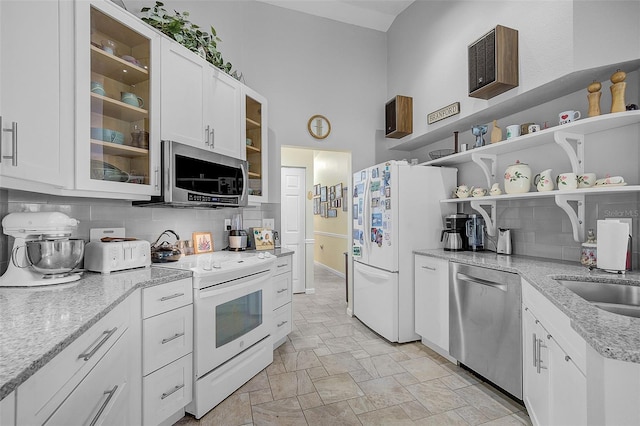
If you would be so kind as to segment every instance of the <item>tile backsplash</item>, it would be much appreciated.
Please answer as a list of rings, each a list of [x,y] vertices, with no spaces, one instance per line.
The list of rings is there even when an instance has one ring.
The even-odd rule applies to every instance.
[[[581,243],[574,241],[572,228],[568,216],[555,203],[553,199],[532,199],[497,203],[497,227],[512,229],[513,254],[554,259],[579,262],[581,249]],[[586,212],[585,231],[591,228],[596,230],[597,220],[609,218],[620,218],[625,217],[632,218],[633,246],[632,245],[634,269],[640,268],[640,203],[640,196],[634,193],[611,195],[588,196],[586,202]],[[491,251],[495,248],[493,244],[489,242],[488,247]],[[464,213],[478,213],[467,208]]]
[[[58,211],[81,221],[73,237],[89,240],[90,228],[110,228],[117,227],[126,229],[126,235],[154,242],[165,229],[174,230],[183,239],[191,239],[192,232],[212,232],[214,249],[218,251],[228,247],[228,234],[224,229],[224,219],[229,219],[239,211],[243,213],[243,228],[260,227],[263,218],[276,218],[275,230],[279,229],[280,204],[263,204],[258,207],[207,209],[196,209],[137,207],[132,206],[130,201],[50,196],[44,194],[16,191],[0,190],[0,219],[9,213],[18,212]],[[12,243],[3,233],[0,237],[0,273],[4,272],[10,257],[9,249]]]

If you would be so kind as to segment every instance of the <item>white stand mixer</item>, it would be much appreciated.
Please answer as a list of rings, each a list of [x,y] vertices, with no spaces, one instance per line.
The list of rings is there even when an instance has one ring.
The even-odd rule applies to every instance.
[[[76,273],[52,274],[40,273],[33,269],[26,253],[26,242],[51,239],[67,240],[80,221],[70,218],[65,214],[57,212],[33,212],[31,213],[11,213],[2,220],[3,232],[7,235],[15,238],[7,270],[0,278],[0,287],[25,287],[49,285],[71,282],[80,279],[80,274]]]

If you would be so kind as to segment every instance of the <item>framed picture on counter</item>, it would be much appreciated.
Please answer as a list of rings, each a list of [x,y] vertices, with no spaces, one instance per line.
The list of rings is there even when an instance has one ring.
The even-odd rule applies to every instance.
[[[213,252],[214,250],[212,235],[210,232],[196,232],[192,234],[194,250],[194,254]]]

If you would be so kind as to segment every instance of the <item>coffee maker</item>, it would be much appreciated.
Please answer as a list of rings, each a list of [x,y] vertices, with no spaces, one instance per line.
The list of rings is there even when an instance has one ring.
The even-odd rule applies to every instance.
[[[465,234],[467,238],[468,250],[473,251],[483,251],[485,244],[485,223],[483,218],[479,215],[475,214],[471,214],[468,218],[465,225]]]
[[[444,251],[459,251],[468,250],[467,237],[466,239],[465,230],[466,222],[468,218],[468,214],[461,214],[459,213],[445,216],[445,227],[442,231],[441,236],[441,241],[444,242]]]

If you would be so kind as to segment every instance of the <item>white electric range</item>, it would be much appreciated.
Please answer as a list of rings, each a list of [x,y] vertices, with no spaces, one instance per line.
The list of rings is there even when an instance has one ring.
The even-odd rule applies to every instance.
[[[275,256],[267,252],[216,252],[182,257],[179,261],[153,265],[159,267],[193,271],[194,327],[194,378],[193,401],[186,407],[186,411],[200,418],[273,361],[273,350],[271,338],[272,320],[271,280],[275,267]]]

